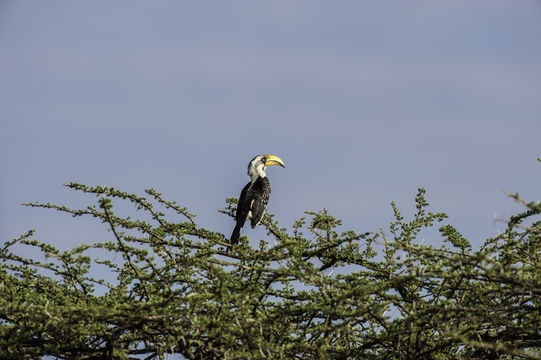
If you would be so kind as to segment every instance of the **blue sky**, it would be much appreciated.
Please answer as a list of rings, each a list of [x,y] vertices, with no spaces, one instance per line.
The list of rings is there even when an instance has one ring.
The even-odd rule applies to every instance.
[[[21,202],[40,201],[82,206],[96,201],[61,187],[65,182],[77,181],[91,185],[107,185],[138,193],[151,186],[195,212],[201,225],[230,235],[234,222],[218,212],[226,197],[237,196],[248,179],[245,165],[258,153],[279,155],[288,168],[271,167],[268,172],[273,190],[269,208],[286,227],[308,210],[326,209],[344,221],[345,228],[374,232],[387,225],[392,213],[389,203],[394,199],[406,213],[412,213],[416,188],[426,186],[433,211],[448,212],[449,221],[476,245],[505,226],[493,218],[511,216],[518,208],[503,192],[519,192],[531,201],[540,199],[541,166],[535,161],[541,154],[541,4],[536,1],[388,1],[382,2],[340,1],[205,2],[195,1],[5,1],[0,2],[0,143],[2,171],[0,177],[0,236],[6,240],[34,227],[38,238],[62,247],[103,240],[102,225],[48,211],[21,207]],[[254,241],[265,234],[260,230],[246,230]]]

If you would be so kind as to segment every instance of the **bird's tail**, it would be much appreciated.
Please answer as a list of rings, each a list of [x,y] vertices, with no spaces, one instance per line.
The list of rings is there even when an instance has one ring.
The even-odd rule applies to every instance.
[[[230,242],[232,245],[237,244],[240,236],[240,232],[242,228],[242,226],[239,222],[239,224],[236,224],[236,225],[231,236]]]

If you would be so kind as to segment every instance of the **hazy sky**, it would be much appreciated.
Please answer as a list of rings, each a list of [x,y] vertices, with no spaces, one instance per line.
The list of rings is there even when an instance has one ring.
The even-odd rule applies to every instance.
[[[535,161],[541,154],[541,3],[537,1],[266,1],[0,1],[0,148],[2,169],[0,173],[0,236],[4,241],[36,227],[38,238],[64,247],[103,239],[102,225],[49,211],[20,207],[21,202],[40,201],[79,206],[95,203],[95,198],[76,194],[61,185],[72,180],[92,185],[107,185],[138,193],[151,186],[195,212],[201,225],[230,235],[234,222],[218,212],[226,197],[237,196],[247,181],[246,163],[258,153],[279,155],[288,168],[271,167],[268,172],[273,191],[268,209],[286,227],[308,210],[327,209],[344,220],[345,228],[374,232],[387,225],[392,213],[389,203],[395,199],[407,215],[413,213],[416,188],[424,186],[433,211],[448,212],[451,223],[476,244],[504,227],[493,218],[511,216],[518,208],[503,192],[519,192],[531,201],[540,199],[541,165]],[[263,231],[245,230],[256,241]]]

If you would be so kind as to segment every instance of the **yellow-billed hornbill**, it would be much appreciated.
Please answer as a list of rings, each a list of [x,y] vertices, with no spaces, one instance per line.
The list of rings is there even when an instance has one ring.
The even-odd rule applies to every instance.
[[[278,165],[285,167],[284,163],[279,157],[272,155],[256,155],[250,162],[248,166],[248,174],[252,180],[242,189],[237,207],[236,216],[236,225],[230,239],[231,244],[237,244],[241,230],[246,220],[250,219],[252,228],[259,224],[264,215],[271,191],[270,184],[265,172],[266,167],[272,165]]]

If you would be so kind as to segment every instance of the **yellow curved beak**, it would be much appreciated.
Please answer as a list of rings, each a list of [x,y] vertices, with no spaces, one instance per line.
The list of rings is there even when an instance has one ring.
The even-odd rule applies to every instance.
[[[282,160],[278,157],[274,155],[265,155],[266,159],[266,166],[273,165],[279,165],[285,168],[285,166]]]

